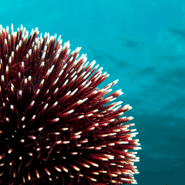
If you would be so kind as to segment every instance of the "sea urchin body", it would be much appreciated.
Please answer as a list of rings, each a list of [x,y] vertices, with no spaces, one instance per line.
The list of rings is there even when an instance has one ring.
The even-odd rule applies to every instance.
[[[132,117],[123,117],[121,116],[132,107],[129,105],[121,106],[122,102],[111,102],[123,93],[119,90],[110,94],[110,88],[117,83],[117,80],[100,89],[97,86],[109,76],[105,73],[102,73],[102,68],[98,68],[94,61],[89,64],[86,60],[86,54],[78,58],[80,48],[78,48],[70,54],[69,46],[69,42],[65,43],[61,46],[62,40],[45,33],[44,38],[38,36],[38,32],[37,28],[28,35],[28,31],[22,27],[14,32],[12,24],[10,32],[8,27],[4,29],[0,25],[0,182],[5,185],[32,184],[45,184],[76,185],[80,184],[89,185],[123,184],[123,183],[136,184],[134,174],[138,172],[134,164],[138,159],[133,151],[134,150],[140,149],[138,140],[132,138],[138,133],[133,129],[128,129],[135,124],[126,122],[132,119]]]

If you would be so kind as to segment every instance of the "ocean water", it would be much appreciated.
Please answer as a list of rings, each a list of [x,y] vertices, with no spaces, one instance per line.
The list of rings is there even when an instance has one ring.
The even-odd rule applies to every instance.
[[[124,103],[133,106],[133,109],[127,113],[127,116],[134,116],[135,127],[139,133],[136,137],[140,139],[142,150],[138,151],[140,162],[136,164],[140,173],[134,176],[140,185],[168,185],[185,184],[184,178],[185,172],[185,64],[185,4],[184,0],[112,0],[95,0],[91,1],[83,0],[39,0],[26,1],[20,0],[1,1],[0,23],[4,27],[9,26],[13,23],[16,30],[22,23],[30,32],[32,28],[38,27],[41,34],[49,31],[50,35],[61,35],[64,42],[70,40],[72,50],[79,46],[82,47],[80,54],[86,53],[89,61],[94,60],[108,72],[110,76],[104,83],[108,83],[119,78],[119,82],[113,90],[122,89],[124,93],[120,98]]]

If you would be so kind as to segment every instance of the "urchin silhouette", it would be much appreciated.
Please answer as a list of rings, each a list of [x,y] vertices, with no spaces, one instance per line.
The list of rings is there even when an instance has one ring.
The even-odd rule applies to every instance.
[[[0,180],[1,184],[13,185],[22,184],[54,184],[67,185],[88,184],[92,185],[121,184],[125,183],[136,184],[134,176],[138,172],[134,163],[140,160],[134,151],[140,149],[138,139],[133,139],[137,133],[135,129],[129,129],[135,123],[126,123],[134,118],[132,117],[122,117],[123,113],[133,108],[129,105],[122,106],[122,101],[113,102],[115,99],[122,94],[121,90],[111,93],[111,87],[116,84],[118,80],[111,83],[100,89],[98,85],[104,81],[109,75],[96,65],[94,60],[90,63],[86,61],[86,55],[82,54],[79,58],[79,47],[70,54],[69,41],[62,46],[62,41],[60,35],[57,41],[55,36],[50,36],[46,33],[42,39],[42,34],[38,38],[38,29],[32,30],[30,35],[23,26],[14,32],[12,24],[10,34],[9,27],[5,29],[0,25]]]

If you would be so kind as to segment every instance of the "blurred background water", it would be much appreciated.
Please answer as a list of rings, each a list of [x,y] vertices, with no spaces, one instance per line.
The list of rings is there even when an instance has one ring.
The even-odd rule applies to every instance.
[[[12,22],[16,30],[22,23],[30,32],[32,28],[38,27],[41,34],[49,31],[50,35],[61,35],[64,42],[70,40],[72,50],[79,46],[83,47],[80,54],[87,53],[88,61],[96,60],[111,76],[106,80],[106,84],[119,78],[119,82],[113,90],[122,89],[124,93],[119,99],[125,104],[129,103],[134,108],[126,114],[134,117],[135,126],[140,134],[136,137],[140,139],[142,149],[137,153],[140,158],[140,162],[136,164],[141,174],[135,176],[139,185],[168,185],[185,184],[184,178],[185,172],[185,64],[185,0],[119,0],[51,0],[34,0],[30,1],[18,0],[9,0],[7,1],[1,1],[0,22],[3,27],[10,26]]]

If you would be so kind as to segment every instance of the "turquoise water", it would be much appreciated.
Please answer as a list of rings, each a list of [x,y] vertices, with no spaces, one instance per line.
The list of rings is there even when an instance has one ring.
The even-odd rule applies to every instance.
[[[110,75],[105,84],[117,79],[120,81],[113,90],[122,89],[124,93],[120,98],[125,104],[129,103],[134,108],[126,115],[135,117],[134,121],[139,134],[137,136],[140,140],[143,149],[137,153],[140,158],[140,162],[136,164],[141,174],[135,176],[139,185],[166,185],[183,184],[185,171],[184,145],[185,141],[185,105],[185,20],[185,2],[182,0],[131,0],[117,0],[113,1],[105,0],[95,0],[91,1],[83,0],[68,0],[38,1],[34,0],[30,1],[17,0],[17,1],[10,0],[1,2],[0,23],[4,27],[9,26],[13,23],[16,30],[22,23],[30,32],[32,28],[38,27],[41,34],[49,31],[50,35],[61,35],[64,42],[70,40],[72,50],[79,46],[83,47],[80,54],[86,53],[89,61],[96,60]]]

